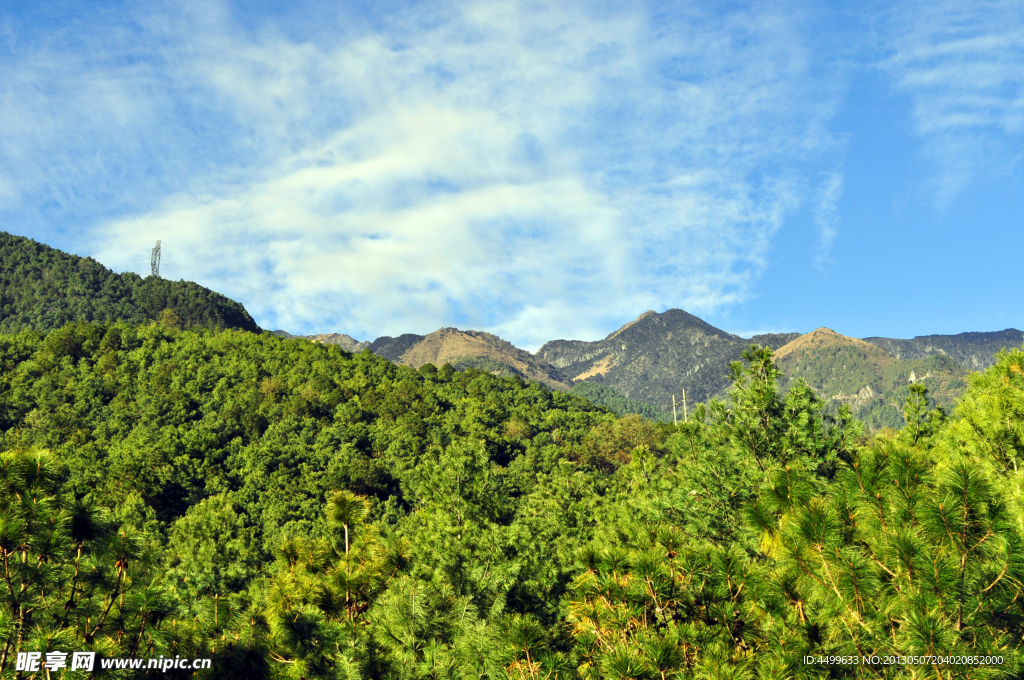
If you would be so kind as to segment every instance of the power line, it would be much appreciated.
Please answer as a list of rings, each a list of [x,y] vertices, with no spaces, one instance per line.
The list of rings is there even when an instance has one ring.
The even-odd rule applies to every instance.
[[[194,272],[205,276],[227,282],[253,291],[259,293],[279,298],[284,300],[348,318],[353,320],[391,330],[401,334],[406,333],[403,330],[383,324],[359,318],[345,313],[296,300],[267,291],[243,284],[218,276],[207,273],[187,266],[163,260],[163,264],[169,265]]]

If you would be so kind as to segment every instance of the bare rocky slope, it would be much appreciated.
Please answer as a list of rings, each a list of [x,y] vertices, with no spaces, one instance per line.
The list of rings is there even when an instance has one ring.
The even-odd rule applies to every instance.
[[[370,344],[370,350],[396,363],[407,365],[417,368],[428,363],[441,366],[447,363],[459,370],[471,367],[499,374],[512,374],[537,381],[553,389],[568,390],[572,385],[561,372],[547,362],[492,334],[476,331],[463,331],[453,328],[443,328],[425,336],[406,334],[397,338],[385,337],[379,338]]]

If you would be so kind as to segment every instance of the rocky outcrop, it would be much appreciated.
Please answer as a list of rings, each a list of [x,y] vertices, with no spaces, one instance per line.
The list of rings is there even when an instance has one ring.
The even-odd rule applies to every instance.
[[[870,385],[866,385],[856,393],[851,395],[846,395],[840,392],[831,397],[835,401],[849,405],[855,413],[862,407],[868,404],[880,396]]]
[[[312,336],[305,336],[309,339],[315,342],[337,345],[350,352],[358,352],[365,348],[369,347],[370,343],[365,341],[360,342],[346,334],[330,333],[332,334],[320,334]]]

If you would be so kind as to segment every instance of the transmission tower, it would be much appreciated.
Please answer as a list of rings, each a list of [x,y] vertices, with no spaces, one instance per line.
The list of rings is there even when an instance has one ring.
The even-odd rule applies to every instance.
[[[157,240],[155,247],[152,249],[151,260],[151,276],[160,277],[160,272],[159,274],[161,254],[161,241]]]

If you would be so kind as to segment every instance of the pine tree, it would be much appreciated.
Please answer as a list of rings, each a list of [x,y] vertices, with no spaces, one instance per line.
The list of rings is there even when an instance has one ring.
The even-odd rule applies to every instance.
[[[152,568],[152,560],[140,535],[132,527],[114,525],[105,511],[92,507],[88,502],[70,501],[61,489],[61,472],[53,456],[43,450],[35,453],[9,452],[0,454],[0,558],[3,570],[3,597],[0,618],[0,631],[3,635],[0,672],[9,667],[18,652],[27,651],[47,652],[75,646],[80,650],[95,650],[107,655],[132,655],[144,650],[160,653],[166,649],[167,639],[159,630],[170,610],[167,598]]]

